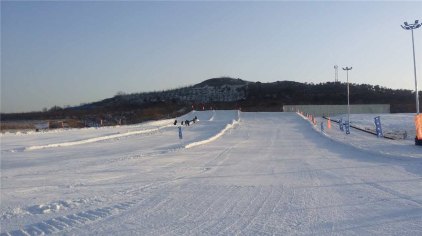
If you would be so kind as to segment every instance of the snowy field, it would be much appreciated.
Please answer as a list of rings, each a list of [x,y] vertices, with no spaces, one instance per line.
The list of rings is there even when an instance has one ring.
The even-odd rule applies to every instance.
[[[374,132],[375,132],[374,118],[377,116],[380,116],[383,132],[384,135],[398,139],[404,139],[411,140],[413,143],[416,134],[415,130],[415,126],[414,122],[415,114],[405,113],[407,114],[378,114],[380,115],[372,114],[350,114],[351,125],[361,128]],[[332,117],[337,120],[343,117],[343,120],[347,120],[347,115],[345,115]]]
[[[326,121],[319,118],[317,127],[295,113],[243,113],[236,111],[205,111],[189,113],[177,120],[186,120],[197,116],[199,121],[183,129],[183,141],[179,140],[177,127],[172,124],[174,120],[156,121],[130,126],[61,130],[39,133],[1,134],[1,205],[0,209],[1,235],[39,235],[48,234],[71,235],[422,235],[422,147],[415,147],[411,132],[408,139],[389,140],[352,129],[350,136],[340,132],[336,123],[322,134],[319,124]],[[389,116],[380,118],[386,130],[412,130],[406,119],[413,123],[412,116],[403,114]],[[354,122],[364,127],[372,127],[373,116],[357,115],[352,117]]]

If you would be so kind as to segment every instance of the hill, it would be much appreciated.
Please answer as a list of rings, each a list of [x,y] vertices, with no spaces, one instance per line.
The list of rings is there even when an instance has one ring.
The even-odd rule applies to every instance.
[[[235,79],[228,77],[222,77],[218,78],[214,78],[206,80],[198,84],[193,86],[194,87],[203,87],[208,86],[213,87],[232,86],[243,86],[249,84],[250,82],[239,79]]]
[[[244,111],[282,111],[282,105],[299,104],[303,105],[310,104],[347,104],[347,83],[330,82],[315,84],[290,81],[280,81],[269,83],[253,82],[227,77],[209,79],[195,85],[170,90],[127,94],[120,93],[114,97],[95,102],[73,107],[63,108],[56,106],[45,112],[38,112],[7,114],[1,114],[2,130],[7,121],[26,120],[61,120],[74,126],[99,125],[130,124],[150,120],[175,117],[192,109],[236,109],[240,108]],[[350,104],[379,104],[383,103],[391,105],[391,112],[414,112],[415,108],[414,93],[409,90],[385,88],[377,85],[359,84],[350,84]]]

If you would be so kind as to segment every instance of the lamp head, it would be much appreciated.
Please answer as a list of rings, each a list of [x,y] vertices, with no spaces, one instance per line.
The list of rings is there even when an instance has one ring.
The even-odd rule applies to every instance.
[[[421,27],[422,24],[418,22],[420,21],[419,20],[415,20],[415,23],[413,24],[409,24],[408,22],[404,22],[404,27],[402,24],[401,26],[403,29],[410,30],[416,29],[420,27]]]

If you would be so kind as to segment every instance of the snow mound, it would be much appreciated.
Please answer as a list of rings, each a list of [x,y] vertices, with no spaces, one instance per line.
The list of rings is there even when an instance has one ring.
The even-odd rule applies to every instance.
[[[185,148],[190,148],[201,145],[209,143],[219,138],[223,135],[229,130],[234,128],[235,126],[239,124],[239,121],[237,120],[233,120],[231,124],[227,124],[225,128],[220,131],[220,132],[213,136],[207,139],[195,142],[185,145]]]
[[[51,144],[36,146],[31,146],[24,149],[26,151],[42,149],[47,148],[64,147],[78,145],[85,144],[102,141],[112,139],[117,139],[123,137],[142,134],[155,132],[160,130],[161,129],[166,128],[172,126],[170,125],[166,126],[164,126],[159,128],[144,130],[127,132],[125,133],[121,133],[103,136],[76,141],[59,143],[55,143]]]

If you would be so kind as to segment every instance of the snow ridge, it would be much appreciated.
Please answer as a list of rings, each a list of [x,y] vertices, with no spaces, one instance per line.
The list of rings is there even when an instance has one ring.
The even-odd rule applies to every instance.
[[[129,136],[134,135],[148,133],[159,131],[159,130],[164,128],[171,127],[171,125],[167,125],[167,126],[160,127],[152,129],[143,130],[126,132],[127,133],[121,133],[104,136],[103,136],[92,138],[76,141],[48,144],[46,145],[32,146],[24,148],[24,151],[37,150],[46,148],[63,147],[71,146],[90,143],[101,141]]]
[[[227,124],[224,129],[223,128],[220,132],[213,136],[207,139],[195,142],[185,145],[185,147],[186,149],[201,145],[211,142],[217,139],[223,135],[229,130],[232,129],[239,124],[239,120],[233,120],[231,124]]]

